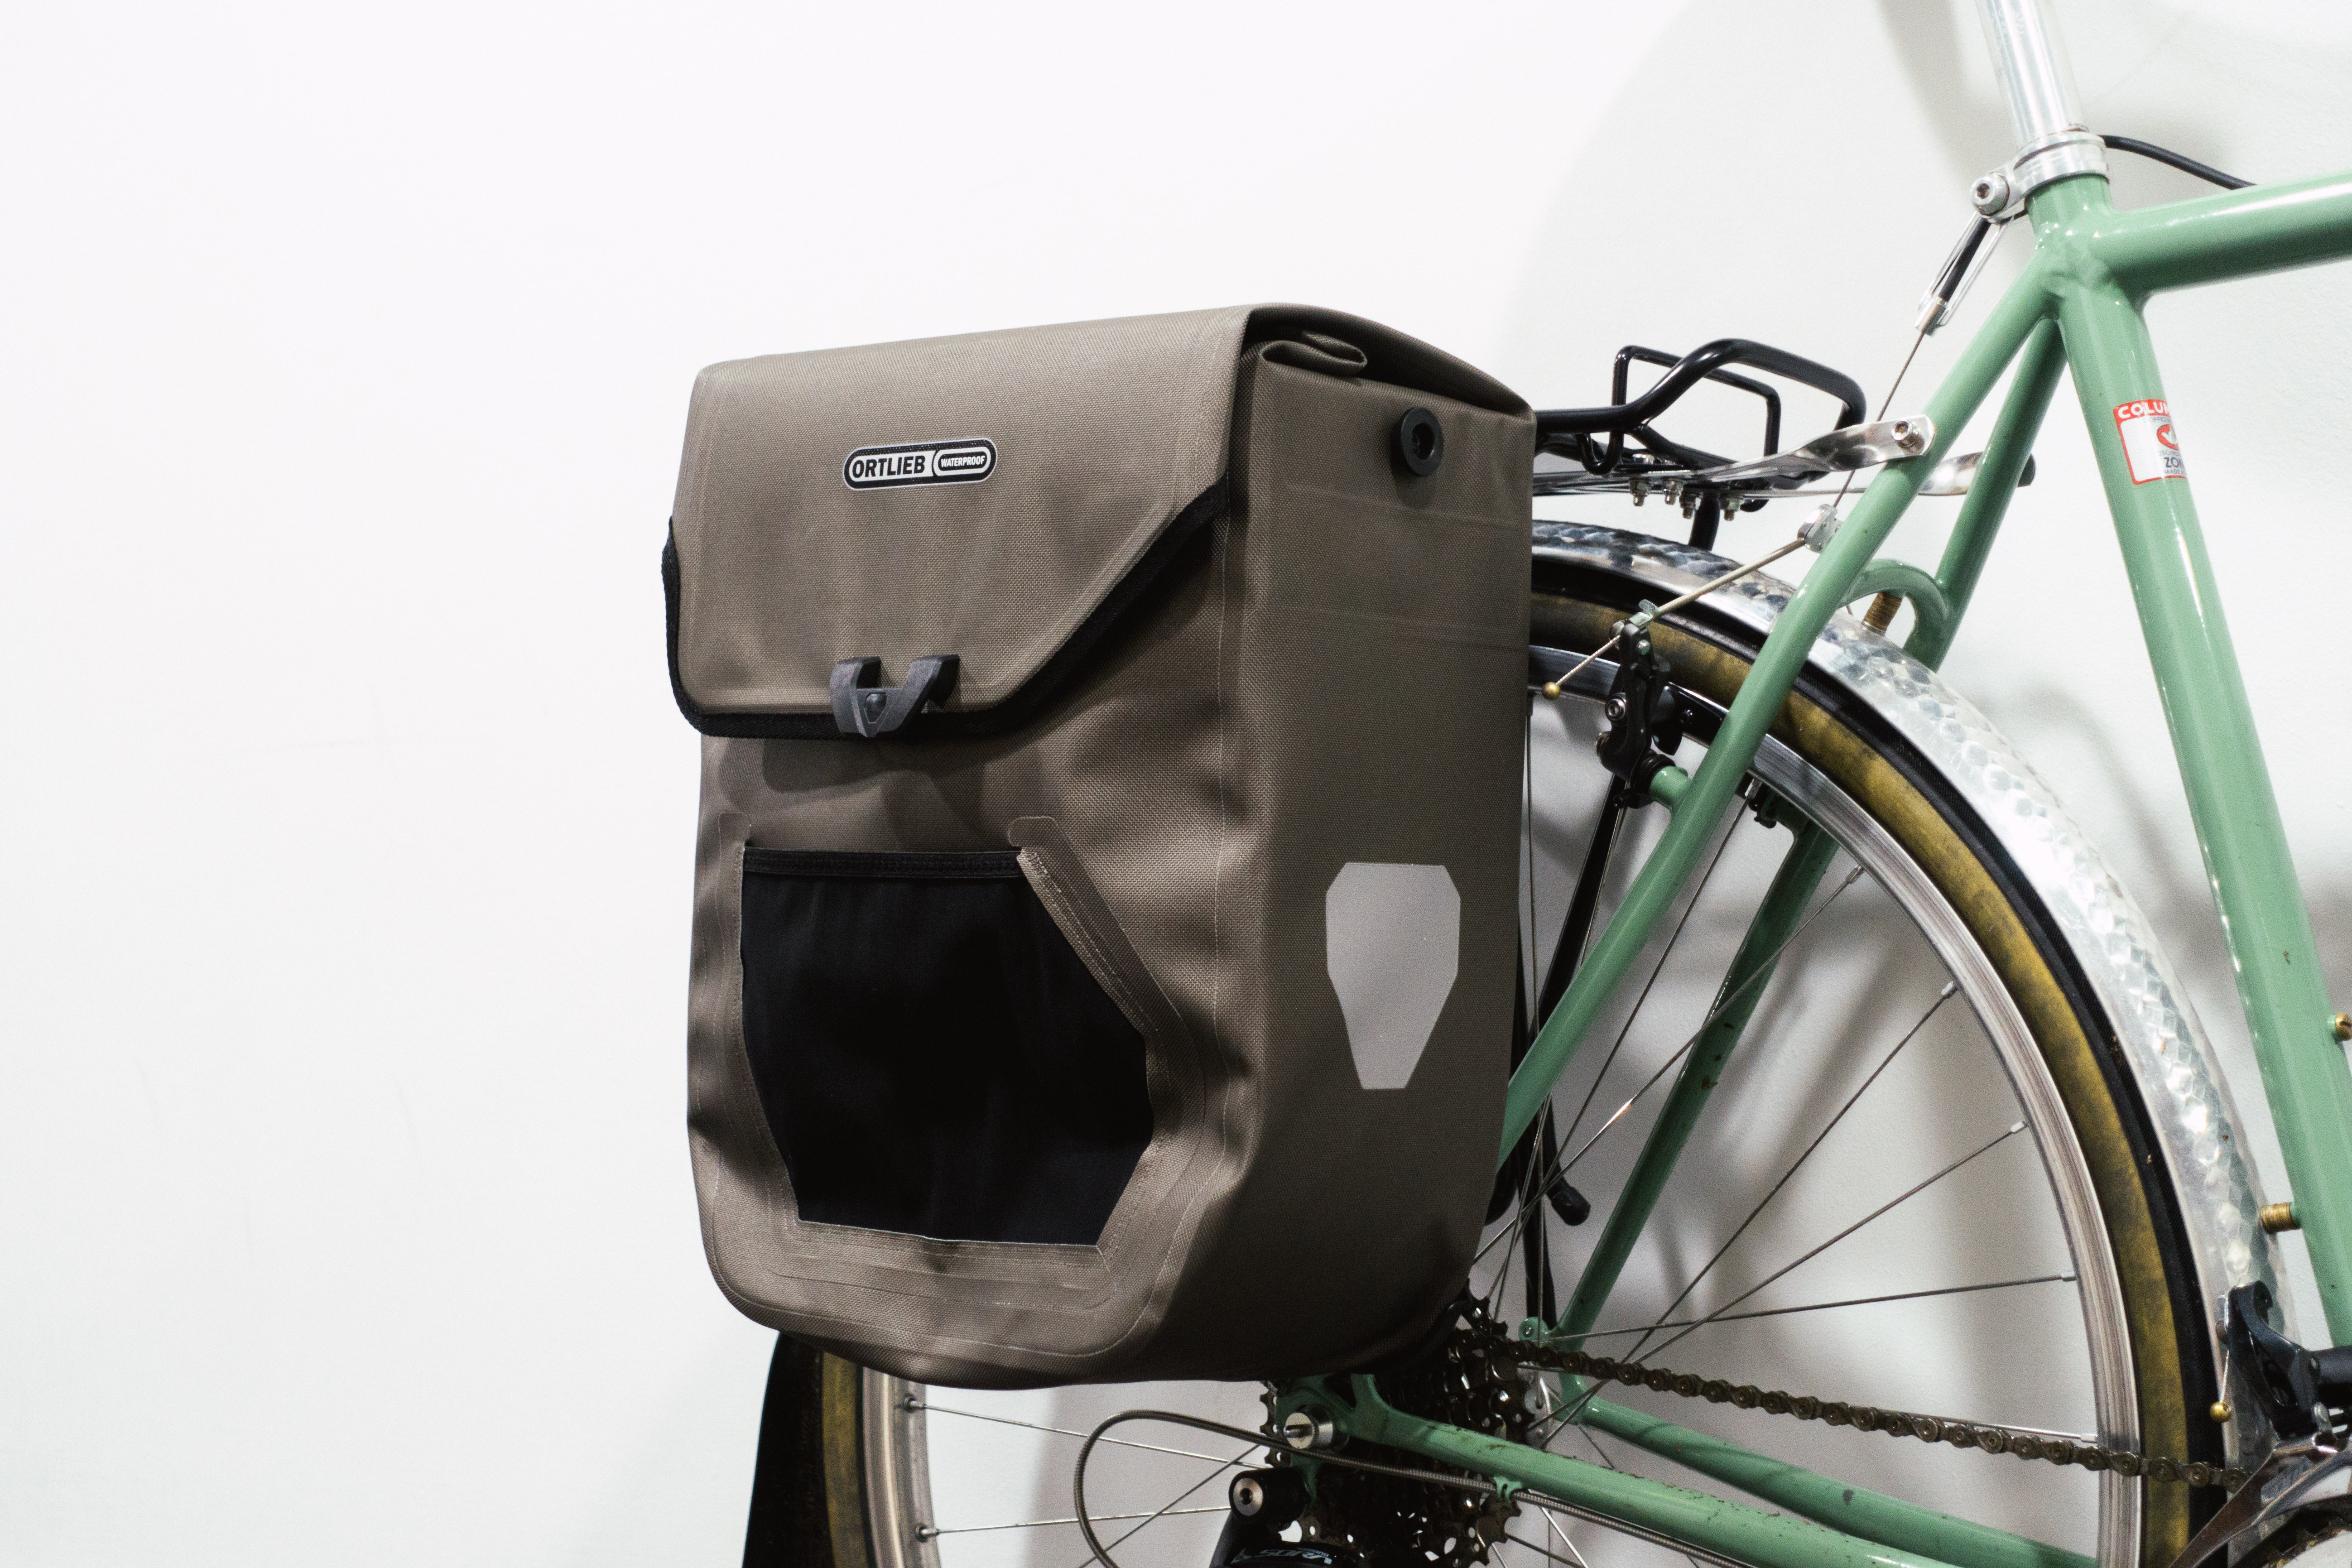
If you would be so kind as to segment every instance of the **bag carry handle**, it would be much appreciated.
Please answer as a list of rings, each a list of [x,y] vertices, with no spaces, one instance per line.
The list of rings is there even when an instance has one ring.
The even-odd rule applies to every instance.
[[[840,732],[873,739],[896,731],[928,701],[943,701],[954,686],[960,660],[957,655],[929,655],[912,660],[906,681],[895,688],[881,686],[881,658],[875,657],[843,658],[834,666],[829,685],[834,718]]]

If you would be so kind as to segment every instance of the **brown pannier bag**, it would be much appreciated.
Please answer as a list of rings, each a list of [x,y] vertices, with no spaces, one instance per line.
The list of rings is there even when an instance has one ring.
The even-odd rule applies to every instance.
[[[1365,321],[1317,309],[1257,307],[996,332],[722,363],[697,381],[665,570],[675,696],[705,738],[690,992],[688,1127],[707,1253],[721,1289],[751,1318],[868,1366],[933,1383],[998,1386],[1167,1377],[1260,1378],[1359,1365],[1407,1345],[1462,1285],[1494,1177],[1517,984],[1516,866],[1529,580],[1531,413],[1508,389],[1441,352]]]

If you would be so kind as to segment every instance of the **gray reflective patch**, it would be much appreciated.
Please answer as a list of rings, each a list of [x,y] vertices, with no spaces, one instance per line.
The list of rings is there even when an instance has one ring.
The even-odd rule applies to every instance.
[[[1443,865],[1348,862],[1326,893],[1327,969],[1340,1005],[1360,1082],[1365,1089],[1402,1089],[1409,1082],[1458,973],[1461,911],[1458,892]]]

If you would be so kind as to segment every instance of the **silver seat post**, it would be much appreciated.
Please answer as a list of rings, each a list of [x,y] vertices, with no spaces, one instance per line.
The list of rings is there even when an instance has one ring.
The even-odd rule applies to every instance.
[[[2085,128],[2061,39],[2043,0],[1981,0],[1980,9],[1996,75],[2009,105],[2020,145],[2009,167],[1992,178],[2005,179],[2007,188],[1990,207],[2011,207],[2053,181],[2085,174],[2107,175],[2104,143]],[[1979,189],[1979,205],[1985,209],[1988,192]]]

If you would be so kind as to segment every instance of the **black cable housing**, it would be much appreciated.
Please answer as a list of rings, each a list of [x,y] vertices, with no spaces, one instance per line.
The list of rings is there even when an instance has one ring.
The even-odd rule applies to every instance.
[[[2246,189],[2254,183],[2227,174],[2179,153],[2136,138],[2103,134],[2100,139],[2107,148],[2147,158],[2227,189]]]

